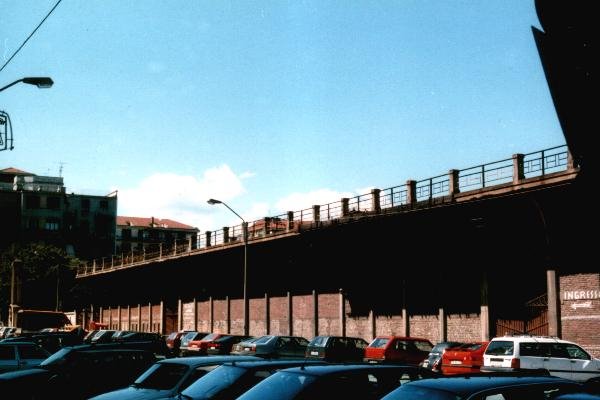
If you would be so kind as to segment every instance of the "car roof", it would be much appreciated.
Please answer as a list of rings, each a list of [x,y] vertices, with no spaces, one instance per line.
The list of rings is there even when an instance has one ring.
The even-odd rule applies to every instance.
[[[221,356],[209,356],[187,357],[179,357],[175,358],[165,359],[157,362],[163,364],[182,364],[194,367],[195,366],[208,365],[219,364],[228,362],[247,361],[264,361],[264,359],[259,357],[253,356],[244,356],[226,355]]]
[[[504,387],[516,386],[526,384],[535,384],[563,382],[569,384],[578,385],[576,382],[552,376],[526,376],[518,377],[514,376],[506,377],[495,375],[488,377],[479,376],[475,377],[455,377],[428,379],[410,382],[410,385],[414,385],[427,388],[436,389],[443,391],[450,392],[460,395],[465,395],[478,392],[483,390]]]
[[[261,361],[241,362],[230,362],[223,365],[235,366],[248,369],[257,368],[264,368],[265,366],[284,367],[291,364],[297,365],[300,363],[305,363],[305,365],[325,365],[326,363],[322,361],[318,360],[291,359],[283,360],[269,360],[261,359]]]
[[[374,370],[372,369],[384,370],[388,369],[391,370],[404,369],[407,371],[414,371],[416,372],[423,371],[423,368],[415,366],[384,364],[328,364],[296,367],[287,369],[285,372],[300,373],[318,376],[326,375],[345,371],[362,370]]]
[[[573,343],[555,337],[537,336],[521,335],[523,336],[502,336],[493,338],[492,341],[508,341],[529,342],[539,342],[562,343]]]
[[[412,341],[425,341],[430,342],[429,339],[418,337],[395,336],[393,336],[395,335],[379,335],[374,338],[376,339],[380,338],[395,339],[405,340]]]

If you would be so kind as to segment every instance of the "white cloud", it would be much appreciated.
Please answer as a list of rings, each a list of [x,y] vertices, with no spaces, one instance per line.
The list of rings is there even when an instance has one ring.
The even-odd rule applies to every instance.
[[[305,193],[293,193],[283,198],[276,202],[275,207],[281,213],[288,211],[295,211],[309,208],[313,205],[321,205],[333,202],[340,201],[341,198],[346,197],[352,197],[357,195],[351,192],[339,192],[328,189],[319,189],[317,190]]]
[[[197,227],[203,231],[216,229],[217,224],[214,215],[206,201],[211,198],[227,201],[240,195],[245,191],[240,177],[233,172],[227,164],[205,170],[201,177],[179,175],[172,173],[156,173],[142,180],[136,187],[118,190],[118,215],[127,216],[148,217],[152,216],[169,219]]]

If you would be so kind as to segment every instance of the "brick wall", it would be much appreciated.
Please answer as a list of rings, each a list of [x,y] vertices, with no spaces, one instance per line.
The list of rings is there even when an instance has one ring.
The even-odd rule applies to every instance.
[[[579,344],[595,356],[600,358],[600,273],[588,273],[584,274],[576,274],[560,276],[560,305],[562,332],[562,338]]]
[[[266,300],[269,306],[269,334],[289,335],[289,300],[287,296],[254,298],[249,300],[250,316],[250,335],[259,336],[267,333],[266,312]],[[353,315],[349,301],[345,298],[345,336],[360,337],[370,342],[375,335],[404,335],[404,321],[401,315],[376,316],[374,321],[367,315]],[[212,332],[243,334],[243,299],[213,299]],[[342,322],[340,318],[340,302],[341,297],[339,293],[317,294],[318,324],[318,335],[339,335],[342,331]],[[300,336],[310,339],[314,336],[315,327],[314,298],[312,294],[292,296],[292,311],[293,335]],[[468,341],[480,341],[481,333],[480,315],[476,314],[452,314],[446,316],[447,340]],[[197,318],[197,330],[204,332],[211,332],[210,300],[196,302],[197,306],[194,311],[194,302],[182,303],[182,329],[191,331],[194,327],[194,318]],[[427,338],[434,343],[438,343],[440,336],[440,326],[439,315],[410,315],[408,330],[410,336]],[[141,306],[142,316],[140,330],[148,331],[149,306]],[[160,321],[160,305],[153,305],[153,326],[156,330]],[[108,323],[109,313],[114,313],[116,322],[117,309],[103,309],[102,321]],[[132,326],[137,322],[137,304],[131,310]],[[126,307],[122,309],[122,319],[127,317]],[[227,313],[228,301],[230,312]]]
[[[473,341],[481,341],[481,320],[479,314],[452,314],[447,316],[446,320],[447,334],[447,340],[450,341],[466,342]]]

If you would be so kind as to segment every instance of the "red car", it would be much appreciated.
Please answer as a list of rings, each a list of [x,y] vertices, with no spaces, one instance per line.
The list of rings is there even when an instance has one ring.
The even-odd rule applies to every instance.
[[[205,336],[198,340],[193,340],[188,343],[188,346],[186,356],[200,356],[207,355],[207,351],[210,346],[214,346],[215,341],[220,338],[227,335],[216,333],[212,333]]]
[[[446,375],[469,373],[475,373],[479,372],[480,368],[483,364],[483,355],[489,342],[478,342],[474,343],[467,343],[457,347],[446,349],[442,356],[442,373]]]
[[[426,358],[434,345],[427,339],[412,337],[390,336],[377,336],[369,345],[365,350],[365,356],[364,361],[372,363],[383,362],[391,362],[407,364],[418,365]]]

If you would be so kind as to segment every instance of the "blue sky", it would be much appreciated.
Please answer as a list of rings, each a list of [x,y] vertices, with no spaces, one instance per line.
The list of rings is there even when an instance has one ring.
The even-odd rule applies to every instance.
[[[248,221],[364,193],[371,187],[385,188],[447,172],[450,168],[463,168],[565,143],[531,33],[531,26],[539,26],[533,0],[272,1],[178,1],[64,0],[9,65],[0,74],[0,87],[24,76],[51,76],[56,84],[46,91],[22,83],[0,93],[0,109],[10,113],[15,137],[15,150],[0,152],[0,168],[15,167],[41,175],[58,176],[60,164],[68,192],[102,195],[118,189],[119,215],[168,217],[210,231],[239,221],[226,209],[205,204],[211,196],[225,201]],[[55,0],[0,0],[0,60],[3,64],[55,4]]]

